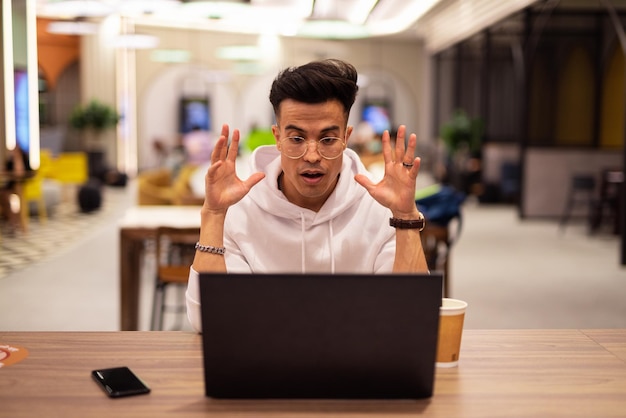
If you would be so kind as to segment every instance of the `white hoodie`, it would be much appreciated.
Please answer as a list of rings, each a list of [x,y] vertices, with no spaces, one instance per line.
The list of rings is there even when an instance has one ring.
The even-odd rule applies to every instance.
[[[228,272],[278,273],[283,272],[315,273],[320,272],[340,273],[347,272],[391,272],[395,255],[395,229],[389,226],[390,210],[377,203],[363,187],[353,179],[357,172],[371,177],[356,153],[349,149],[344,150],[342,170],[336,188],[318,212],[303,208],[288,201],[278,186],[278,177],[281,172],[280,153],[275,146],[264,146],[256,149],[251,158],[252,172],[263,171],[267,176],[259,183],[239,202],[228,209],[225,222],[224,245],[226,249],[225,259]],[[191,269],[186,297],[188,317],[195,329],[200,331],[200,314],[198,273]]]

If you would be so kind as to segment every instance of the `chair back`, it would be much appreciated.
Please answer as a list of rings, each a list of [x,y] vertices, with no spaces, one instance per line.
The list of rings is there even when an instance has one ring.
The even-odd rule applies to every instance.
[[[156,278],[153,302],[151,325],[151,330],[161,330],[163,326],[164,314],[166,310],[180,313],[184,311],[184,301],[178,304],[167,306],[166,301],[166,289],[172,285],[179,290],[188,280],[190,267],[195,253],[195,245],[199,237],[199,227],[192,228],[160,227],[156,231],[155,243],[156,257]]]
[[[595,178],[590,175],[574,175],[571,180],[572,181],[571,186],[573,190],[580,190],[593,191],[595,188]]]
[[[86,153],[82,152],[63,152],[53,159],[51,168],[48,173],[49,177],[63,183],[78,184],[83,184],[89,179],[88,168],[88,161]]]
[[[155,243],[157,272],[159,281],[170,283],[186,283],[189,275],[189,270],[195,254],[195,244],[198,240],[199,236],[199,228],[158,227],[156,233]]]
[[[422,247],[425,255],[428,267],[431,272],[438,271],[443,273],[443,297],[450,297],[449,286],[449,260],[451,248],[453,240],[449,232],[449,227],[440,225],[427,223],[425,228],[420,234],[422,243]]]

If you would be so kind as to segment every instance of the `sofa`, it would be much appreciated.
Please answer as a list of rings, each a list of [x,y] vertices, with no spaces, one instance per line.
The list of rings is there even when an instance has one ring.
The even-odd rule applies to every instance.
[[[192,191],[189,185],[189,179],[198,167],[191,165],[184,165],[176,172],[168,168],[158,168],[146,170],[139,173],[138,177],[137,200],[139,205],[202,205],[204,197],[196,196]]]

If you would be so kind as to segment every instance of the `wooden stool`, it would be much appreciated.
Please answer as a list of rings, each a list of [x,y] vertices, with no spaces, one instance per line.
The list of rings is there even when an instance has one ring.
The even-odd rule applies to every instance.
[[[573,210],[576,206],[583,205],[590,211],[593,206],[595,189],[595,177],[591,175],[577,174],[572,176],[566,203],[560,222],[560,228],[564,229],[570,218]]]
[[[441,226],[431,223],[427,223],[425,228],[421,233],[422,244],[429,269],[432,271],[442,271],[444,279],[443,297],[450,297],[449,286],[449,269],[450,247],[450,238],[447,226]]]

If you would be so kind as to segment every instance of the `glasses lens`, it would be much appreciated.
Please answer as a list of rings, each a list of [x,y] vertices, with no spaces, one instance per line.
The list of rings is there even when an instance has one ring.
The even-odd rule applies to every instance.
[[[343,139],[336,137],[327,137],[319,140],[318,145],[318,150],[321,156],[328,159],[333,159],[338,157],[343,151]]]
[[[287,157],[295,159],[300,158],[305,155],[308,147],[308,142],[305,138],[296,136],[284,138],[281,142],[283,152]],[[343,139],[336,137],[326,137],[317,141],[317,150],[323,158],[332,159],[339,157],[343,151]]]
[[[287,157],[294,158],[299,158],[303,156],[306,152],[307,142],[305,138],[301,137],[294,136],[292,137],[287,137],[282,140],[282,149],[284,153]]]

